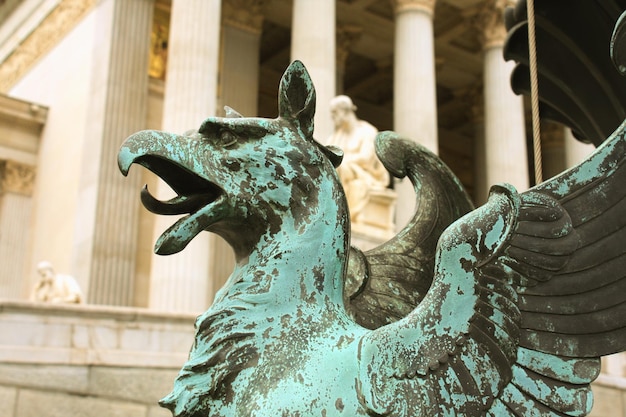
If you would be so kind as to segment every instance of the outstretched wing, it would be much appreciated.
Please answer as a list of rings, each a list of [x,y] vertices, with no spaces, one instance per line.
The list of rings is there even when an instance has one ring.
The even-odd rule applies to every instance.
[[[600,356],[626,350],[626,212],[626,121],[592,156],[577,167],[519,195],[509,186],[494,186],[488,203],[455,222],[442,234],[437,251],[435,277],[431,288],[421,304],[404,319],[371,332],[361,343],[360,359],[365,403],[378,414],[398,412],[398,407],[410,410],[409,415],[438,415],[454,409],[458,415],[480,416],[584,416],[591,411],[592,397],[589,385],[599,373]],[[399,391],[419,392],[417,402],[408,395],[401,402],[397,401]]]
[[[569,214],[573,225],[580,239],[580,247],[575,251],[567,265],[546,282],[520,289],[520,307],[524,313],[524,318],[521,344],[532,349],[567,356],[599,356],[626,350],[626,225],[626,169],[625,165],[626,145],[626,124],[622,124],[616,133],[593,156],[577,167],[545,183],[535,187],[534,191],[551,197],[558,201]]]
[[[393,132],[380,132],[376,139],[376,149],[378,157],[389,171],[398,178],[409,177],[416,192],[416,213],[407,226],[396,236],[382,245],[364,253],[353,247],[350,253],[347,279],[345,284],[346,305],[358,323],[368,328],[373,329],[403,318],[417,306],[431,286],[434,269],[434,260],[437,241],[444,229],[474,207],[459,180],[439,158],[422,146],[408,140],[401,139]]]

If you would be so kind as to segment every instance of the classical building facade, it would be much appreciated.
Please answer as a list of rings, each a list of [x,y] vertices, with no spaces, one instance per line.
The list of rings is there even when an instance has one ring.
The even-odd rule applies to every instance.
[[[119,144],[131,133],[148,128],[181,132],[198,127],[205,116],[222,115],[225,104],[248,116],[277,116],[277,82],[291,60],[300,59],[308,68],[318,93],[314,136],[323,142],[333,131],[328,104],[337,93],[349,95],[358,107],[358,116],[382,130],[392,129],[438,153],[459,177],[477,204],[484,202],[490,185],[507,181],[522,191],[532,185],[528,104],[511,92],[509,77],[513,64],[501,58],[506,33],[502,17],[506,0],[6,0],[0,3],[0,298],[16,300],[17,310],[36,282],[35,265],[45,259],[58,271],[74,276],[83,290],[90,313],[106,317],[97,305],[178,314],[198,314],[207,307],[233,265],[229,248],[215,236],[199,236],[180,254],[163,258],[152,254],[152,243],[172,221],[155,217],[140,206],[139,190],[145,182],[155,195],[165,196],[170,190],[149,173],[136,168],[124,179],[115,165]],[[542,124],[544,174],[550,176],[579,161],[589,150],[573,139],[566,129],[546,122]],[[396,224],[401,228],[412,215],[413,191],[406,181],[393,183],[397,193]],[[610,387],[622,383],[616,370]]]

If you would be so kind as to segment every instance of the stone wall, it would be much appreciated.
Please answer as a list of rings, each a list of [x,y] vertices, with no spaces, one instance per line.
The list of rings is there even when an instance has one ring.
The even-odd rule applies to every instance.
[[[50,365],[28,364],[0,364],[0,403],[4,409],[3,416],[12,417],[100,417],[105,416],[128,417],[162,417],[171,416],[170,412],[158,406],[157,401],[170,391],[177,369],[162,369],[115,367],[96,365]]]
[[[145,309],[96,306],[39,304],[17,301],[0,301],[0,403],[3,417],[170,417],[170,412],[158,406],[157,401],[170,392],[174,379],[185,360],[193,339],[194,315],[153,312]],[[594,384],[595,406],[589,417],[626,417],[626,377],[603,373]]]
[[[0,401],[3,417],[66,417],[70,416],[91,417],[111,416],[120,417],[163,417],[172,415],[168,411],[159,407],[157,401],[171,391],[174,378],[185,360],[193,339],[193,315],[157,313],[139,309],[89,306],[38,304],[25,302],[0,301]]]

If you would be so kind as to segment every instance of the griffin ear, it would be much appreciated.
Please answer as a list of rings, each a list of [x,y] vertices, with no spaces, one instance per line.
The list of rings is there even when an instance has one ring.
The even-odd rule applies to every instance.
[[[323,154],[331,161],[332,165],[336,168],[340,165],[342,161],[344,156],[344,152],[339,148],[335,146],[329,145],[331,146],[324,146],[314,141],[319,147]]]
[[[287,69],[282,77],[279,88],[279,117],[297,121],[302,131],[309,139],[313,137],[314,123],[313,119],[315,112],[316,96],[314,87],[309,74],[302,62],[298,61],[294,61]]]
[[[227,118],[242,118],[243,116],[238,112],[232,108],[228,106],[224,106],[225,114]]]

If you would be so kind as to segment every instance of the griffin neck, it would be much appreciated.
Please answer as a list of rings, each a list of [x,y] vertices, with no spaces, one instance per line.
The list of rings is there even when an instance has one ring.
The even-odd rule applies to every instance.
[[[239,257],[234,270],[224,287],[216,296],[215,304],[238,302],[244,302],[250,305],[266,305],[273,309],[297,305],[301,308],[327,309],[336,306],[343,311],[343,277],[345,272],[349,237],[349,220],[345,198],[332,167],[329,172],[320,174],[316,193],[302,193],[297,202],[291,202],[289,209],[280,212],[280,227],[267,227],[247,256]]]

